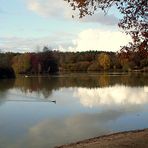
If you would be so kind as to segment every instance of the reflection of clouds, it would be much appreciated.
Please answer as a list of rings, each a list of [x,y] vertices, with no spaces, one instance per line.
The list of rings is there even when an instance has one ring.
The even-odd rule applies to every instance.
[[[117,111],[109,110],[109,111],[98,113],[91,114],[85,113],[68,117],[59,119],[56,118],[48,120],[45,120],[41,122],[30,128],[28,133],[26,137],[20,141],[19,145],[24,145],[28,148],[33,148],[33,147],[37,148],[46,147],[51,147],[76,141],[92,137],[97,136],[111,132],[111,131],[108,126],[108,125],[112,123],[110,122],[117,119],[124,114],[124,111]]]
[[[3,144],[7,148],[41,148],[52,147],[66,143],[70,143],[76,141],[109,133],[114,131],[136,129],[146,127],[144,123],[146,124],[148,120],[146,115],[147,111],[145,113],[143,106],[137,105],[147,103],[148,93],[144,92],[144,87],[132,87],[118,86],[118,85],[113,87],[97,88],[93,89],[79,88],[62,88],[57,91],[53,91],[53,97],[60,98],[57,104],[54,108],[48,106],[49,109],[46,117],[46,111],[43,106],[31,106],[32,110],[28,109],[28,103],[23,112],[22,117],[26,120],[22,120],[19,115],[16,119],[14,117],[6,122],[9,125],[5,125],[4,131],[9,131],[9,133],[12,133],[7,126],[15,130],[20,132],[20,135],[15,133],[17,135],[6,136],[5,137],[1,129],[0,135],[0,145]],[[103,106],[96,110],[96,107],[94,110],[85,108],[79,105],[79,100],[74,97],[68,97],[74,95],[80,98],[80,102],[87,106],[94,106],[107,104],[112,106],[109,107]],[[17,119],[22,121],[17,122],[19,126],[13,128],[11,120],[15,120]],[[72,110],[71,105],[76,108],[77,112]],[[143,116],[136,116],[136,114],[142,114],[143,110],[144,112]],[[63,108],[62,108],[57,105],[62,103]],[[34,116],[30,111],[37,113]],[[118,107],[114,107],[113,105],[122,105]],[[64,104],[68,101],[67,105]],[[134,104],[130,106],[128,104]],[[54,111],[57,110],[57,113]],[[36,121],[35,119],[39,119]],[[31,121],[35,120],[35,122]],[[67,108],[66,110],[63,109]],[[117,98],[120,97],[120,99]],[[70,108],[67,107],[70,106]],[[27,118],[24,117],[27,116]],[[32,124],[29,123],[32,122]]]
[[[82,104],[87,107],[90,107],[102,105],[122,105],[143,104],[148,103],[148,94],[145,90],[147,89],[142,87],[137,87],[119,86],[117,85],[112,87],[98,88],[91,89],[83,88],[78,88],[76,92],[75,91],[75,96],[79,98],[81,103]]]
[[[146,85],[144,88],[144,91],[148,93],[148,87]]]
[[[119,121],[118,119],[119,119],[127,114],[129,115],[132,113],[139,112],[139,107],[137,108],[138,107],[128,108],[128,106],[125,110],[125,108],[120,108],[120,110],[109,109],[105,111],[102,111],[98,113],[83,113],[69,116],[60,118],[52,118],[44,120],[31,127],[28,131],[27,135],[16,144],[18,147],[22,147],[23,145],[28,148],[36,148],[53,147],[59,145],[65,144],[84,139],[94,137],[112,132],[113,132],[114,127],[117,131],[118,130],[122,127],[117,128],[115,123],[118,122],[121,126],[123,121]],[[128,125],[125,125],[124,129],[129,128]]]

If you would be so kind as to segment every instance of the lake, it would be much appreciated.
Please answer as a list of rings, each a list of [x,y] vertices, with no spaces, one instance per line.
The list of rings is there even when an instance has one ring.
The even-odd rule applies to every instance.
[[[66,73],[64,74],[47,76],[29,77],[20,76],[14,80],[0,80],[0,148],[48,148],[81,140],[115,132],[139,129],[148,128],[148,74],[144,73],[77,73]]]

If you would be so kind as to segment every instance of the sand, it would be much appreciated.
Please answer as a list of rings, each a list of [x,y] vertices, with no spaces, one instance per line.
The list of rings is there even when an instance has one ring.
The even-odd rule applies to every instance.
[[[142,129],[144,130],[129,131],[117,133],[102,136],[89,139],[82,141],[81,141],[74,143],[61,146],[55,147],[58,148],[148,148],[148,129]]]

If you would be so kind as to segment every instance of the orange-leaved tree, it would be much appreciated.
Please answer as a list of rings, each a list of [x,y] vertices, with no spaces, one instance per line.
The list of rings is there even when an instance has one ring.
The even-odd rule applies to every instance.
[[[71,6],[74,10],[77,9],[79,10],[79,14],[80,18],[81,18],[87,15],[93,15],[95,11],[100,8],[101,9],[105,12],[107,12],[108,8],[113,7],[111,6],[116,6],[116,7],[122,15],[123,16],[119,22],[118,24],[120,28],[121,28],[128,34],[130,34],[133,40],[133,43],[130,43],[128,47],[126,47],[126,46],[121,49],[121,52],[128,52],[130,51],[135,52],[139,52],[144,55],[141,56],[148,58],[148,1],[146,0],[64,0],[68,2],[69,2]]]

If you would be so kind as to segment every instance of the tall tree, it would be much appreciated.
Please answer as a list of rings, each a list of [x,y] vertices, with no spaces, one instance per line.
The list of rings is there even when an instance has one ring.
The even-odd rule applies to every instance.
[[[13,57],[12,62],[12,66],[15,72],[15,73],[19,74],[17,73],[26,73],[31,67],[30,58],[30,54],[28,53],[24,53],[26,54],[17,55]]]
[[[99,64],[104,70],[106,70],[110,68],[110,58],[108,54],[102,53],[101,53],[98,58]]]
[[[130,43],[130,45],[128,48],[124,47],[121,51],[130,50],[132,49],[133,51],[137,50],[141,52],[142,52],[148,56],[148,1],[146,0],[64,0],[68,2],[69,2],[71,6],[74,10],[77,9],[79,10],[79,14],[80,18],[84,17],[86,15],[92,15],[99,8],[100,8],[105,12],[107,12],[108,8],[113,7],[111,6],[116,6],[116,7],[122,15],[123,17],[119,22],[118,26],[125,30],[126,33],[131,35],[133,40],[133,43]],[[143,51],[144,49],[144,53]]]

